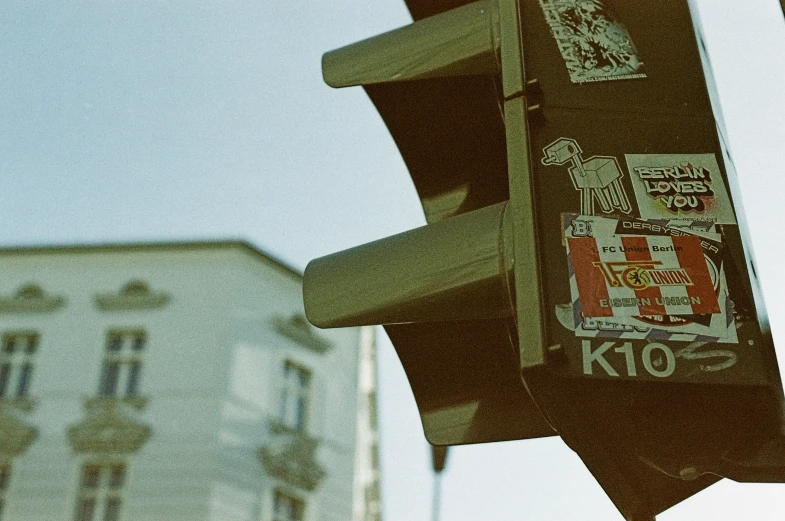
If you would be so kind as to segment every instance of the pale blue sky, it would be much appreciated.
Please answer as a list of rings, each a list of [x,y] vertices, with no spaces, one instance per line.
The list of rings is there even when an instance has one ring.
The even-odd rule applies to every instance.
[[[361,89],[332,90],[320,80],[321,53],[409,22],[402,0],[288,2],[283,0],[202,2],[175,0],[60,2],[10,0],[0,3],[0,191],[0,245],[243,237],[301,269],[312,258],[422,225],[424,220],[408,174],[381,120]],[[778,0],[701,0],[699,4],[713,61],[776,343],[785,350],[785,273],[782,269],[785,118],[785,25]],[[458,448],[451,453],[444,481],[443,521],[500,519],[595,520],[622,519],[578,458],[557,439]],[[391,345],[384,339],[380,348],[381,374],[383,497],[386,521],[426,520],[430,514],[430,483],[428,455],[411,394]],[[780,520],[785,518],[785,485],[742,485],[724,481],[658,517],[662,520]]]

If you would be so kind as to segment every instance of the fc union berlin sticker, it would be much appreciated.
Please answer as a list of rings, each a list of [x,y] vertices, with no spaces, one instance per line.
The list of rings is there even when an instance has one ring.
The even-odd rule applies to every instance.
[[[587,317],[633,316],[648,315],[685,315],[721,313],[699,238],[692,236],[667,237],[659,236],[613,236],[602,238],[589,237],[568,239],[568,249],[571,257],[583,313]]]

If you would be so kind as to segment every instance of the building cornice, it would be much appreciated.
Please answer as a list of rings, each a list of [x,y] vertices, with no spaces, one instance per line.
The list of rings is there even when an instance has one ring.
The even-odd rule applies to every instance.
[[[264,263],[275,267],[298,280],[302,280],[302,272],[276,257],[264,251],[247,241],[243,240],[196,240],[192,241],[179,241],[111,243],[77,244],[13,246],[0,248],[0,257],[9,256],[32,255],[118,253],[147,252],[189,251],[232,249],[238,249],[246,252]]]

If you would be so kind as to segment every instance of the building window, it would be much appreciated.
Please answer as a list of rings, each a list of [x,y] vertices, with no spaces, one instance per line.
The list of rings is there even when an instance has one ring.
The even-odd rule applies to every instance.
[[[272,521],[304,521],[304,516],[305,504],[302,500],[276,489],[274,495],[273,514]]]
[[[22,333],[20,334],[6,334],[3,339],[3,346],[0,355],[0,398],[6,399],[15,398],[23,398],[28,396],[34,366],[33,359],[39,343],[38,335],[34,333]]]
[[[132,397],[138,394],[142,363],[142,356],[146,340],[144,332],[138,331],[111,331],[107,334],[105,355],[99,391],[101,396],[119,396]]]
[[[126,469],[125,465],[121,463],[113,463],[111,464],[86,464],[82,467],[75,521],[118,521],[122,502],[122,490],[125,481]]]
[[[284,382],[282,395],[281,414],[281,422],[286,426],[294,430],[303,431],[306,429],[310,397],[311,373],[308,369],[298,365],[290,361],[286,361],[284,368]]]
[[[11,468],[10,464],[0,464],[0,520],[5,519],[4,515],[5,511],[6,500],[6,496],[10,480]]]

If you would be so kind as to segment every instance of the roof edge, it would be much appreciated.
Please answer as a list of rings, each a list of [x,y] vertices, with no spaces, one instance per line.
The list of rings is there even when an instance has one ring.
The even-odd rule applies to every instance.
[[[178,250],[189,251],[207,249],[238,248],[243,250],[262,261],[273,264],[284,271],[301,279],[303,273],[287,263],[257,247],[249,241],[241,239],[230,239],[226,240],[199,240],[167,241],[101,243],[83,244],[26,245],[16,246],[0,246],[0,257],[14,255],[67,254],[109,253]]]

